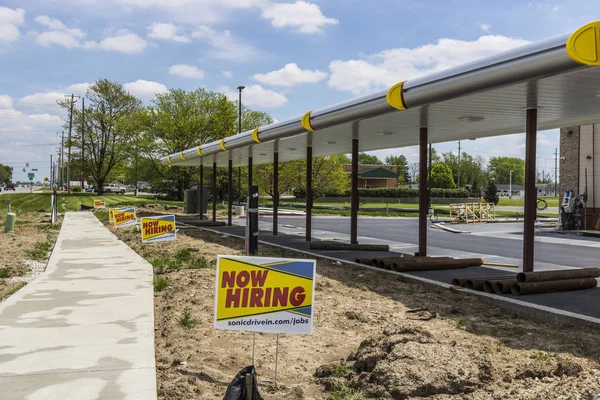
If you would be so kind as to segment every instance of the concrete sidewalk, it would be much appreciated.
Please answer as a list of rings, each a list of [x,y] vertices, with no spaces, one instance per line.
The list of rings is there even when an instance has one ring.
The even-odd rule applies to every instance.
[[[0,399],[38,400],[47,399],[73,400],[110,399],[156,399],[156,383],[154,341],[152,267],[148,263],[106,229],[91,212],[66,213],[56,245],[45,272],[0,305]]]

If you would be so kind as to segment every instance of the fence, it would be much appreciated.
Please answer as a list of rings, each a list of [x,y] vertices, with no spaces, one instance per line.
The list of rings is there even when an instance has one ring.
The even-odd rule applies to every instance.
[[[359,205],[362,207],[372,205],[390,206],[406,204],[407,205],[416,205],[420,202],[418,198],[397,198],[375,197],[359,197]],[[314,198],[314,204],[342,206],[350,206],[351,201],[351,197],[321,197],[319,198]],[[481,198],[431,198],[432,205],[446,205],[454,203],[467,203],[480,202]],[[305,199],[297,199],[281,199],[280,204],[292,204],[305,205]]]

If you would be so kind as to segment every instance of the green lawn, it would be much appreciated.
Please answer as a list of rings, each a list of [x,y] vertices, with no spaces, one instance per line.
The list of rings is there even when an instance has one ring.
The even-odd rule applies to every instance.
[[[524,206],[524,198],[511,198],[513,199],[505,198],[501,198],[497,206]],[[537,199],[544,199],[547,203],[549,207],[559,207],[559,198],[552,196],[541,196]]]
[[[104,199],[107,206],[153,204],[183,205],[183,202],[161,200],[154,197],[137,197],[125,195],[108,195],[100,196],[86,193],[84,194],[74,194],[70,195],[62,194],[58,194],[58,211],[62,213],[66,211],[76,211],[80,209],[80,205],[92,206],[95,199]],[[7,200],[11,200],[11,207],[13,212],[18,211],[19,213],[26,212],[50,212],[50,193],[19,193],[17,194],[8,194],[0,196],[0,214],[4,215],[7,210]]]

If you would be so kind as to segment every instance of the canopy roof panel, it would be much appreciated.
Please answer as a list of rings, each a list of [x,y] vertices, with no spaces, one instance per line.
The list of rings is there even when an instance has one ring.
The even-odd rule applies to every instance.
[[[210,166],[214,162],[225,167],[231,159],[234,166],[246,166],[251,155],[255,165],[273,162],[273,152],[278,151],[280,162],[302,159],[306,156],[306,146],[313,146],[313,157],[350,153],[352,137],[359,138],[359,151],[367,151],[418,145],[419,127],[427,126],[429,141],[433,143],[455,140],[472,139],[524,132],[527,108],[538,108],[538,129],[542,130],[577,125],[600,122],[600,25],[599,21],[584,26],[572,34],[560,36],[412,81],[400,83],[387,90],[307,113],[303,116],[246,132],[215,142],[164,157],[161,162],[177,166]]]

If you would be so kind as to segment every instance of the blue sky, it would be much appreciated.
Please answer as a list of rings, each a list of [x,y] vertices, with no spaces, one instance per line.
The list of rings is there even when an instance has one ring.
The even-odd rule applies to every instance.
[[[444,0],[414,1],[392,0],[311,0],[303,1],[242,0],[2,0],[0,6],[0,161],[16,167],[15,180],[25,180],[21,171],[26,162],[40,170],[39,176],[48,174],[49,157],[59,142],[57,135],[66,116],[54,103],[65,94],[84,94],[86,85],[102,77],[117,81],[146,102],[156,93],[173,87],[191,90],[199,86],[233,96],[238,85],[245,84],[244,102],[252,107],[269,112],[279,121],[389,86],[398,81],[414,78],[575,29],[600,15],[600,2],[581,0],[551,2]],[[464,151],[488,157],[496,155],[524,156],[524,135],[512,135],[507,137],[462,142]],[[538,139],[538,169],[552,170],[554,149],[559,146],[557,131],[541,132]],[[413,162],[417,159],[416,147],[374,152],[379,156],[403,153]],[[457,151],[456,143],[435,145],[439,152]]]

